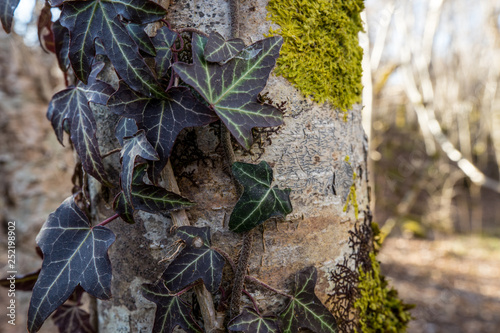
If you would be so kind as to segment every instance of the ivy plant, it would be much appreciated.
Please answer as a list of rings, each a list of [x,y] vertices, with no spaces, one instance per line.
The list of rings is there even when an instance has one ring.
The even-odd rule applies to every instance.
[[[100,223],[92,224],[87,216],[88,203],[83,189],[68,198],[48,217],[36,240],[44,263],[39,271],[18,278],[18,287],[33,291],[28,314],[28,332],[37,332],[50,315],[61,332],[94,332],[88,314],[81,307],[81,299],[84,292],[102,300],[111,298],[112,263],[108,257],[108,250],[115,240],[115,234],[105,225],[119,218],[128,223],[135,223],[134,214],[139,210],[156,213],[188,208],[196,204],[179,195],[159,186],[159,177],[168,162],[176,138],[184,128],[202,126],[219,120],[243,148],[249,149],[253,142],[252,129],[258,127],[273,127],[283,124],[282,111],[259,98],[278,57],[283,41],[279,36],[266,38],[247,46],[241,39],[225,40],[220,34],[197,31],[186,37],[171,29],[164,19],[166,12],[161,6],[146,0],[50,0],[46,5],[39,26],[50,30],[49,51],[54,53],[67,80],[74,83],[53,96],[46,114],[61,145],[66,131],[81,162],[83,171],[107,187],[115,196],[113,203],[114,214]],[[153,332],[171,332],[178,326],[188,332],[204,332],[204,323],[188,296],[193,288],[202,285],[219,299],[218,309],[227,312],[227,294],[222,287],[224,266],[229,264],[237,275],[232,257],[212,246],[210,227],[181,226],[175,230],[181,247],[158,281],[141,286],[143,296],[157,305]],[[291,294],[277,290],[243,272],[242,280],[253,282],[289,300],[280,312],[262,314],[257,303],[246,290],[241,290],[255,304],[226,320],[227,330],[244,332],[297,332],[304,327],[319,333],[337,331],[335,319],[314,294],[317,273],[314,267],[296,273],[294,287]],[[272,217],[285,216],[292,212],[289,189],[281,189],[273,185],[273,171],[266,161],[256,164],[236,162],[231,165],[234,179],[241,184],[243,191],[230,217],[229,230],[239,233],[250,231]],[[120,145],[120,173],[111,177],[105,167],[97,136],[97,124],[93,112],[93,104],[100,104],[106,111],[120,116],[115,133]],[[17,0],[1,0],[0,5],[1,22],[6,32],[10,31]],[[106,63],[113,68],[120,81],[117,89],[99,79]],[[166,23],[154,37],[149,37],[144,30],[146,24],[159,21]],[[60,18],[52,23],[50,15],[50,8],[60,8]],[[189,54],[190,62],[179,61],[181,52]]]

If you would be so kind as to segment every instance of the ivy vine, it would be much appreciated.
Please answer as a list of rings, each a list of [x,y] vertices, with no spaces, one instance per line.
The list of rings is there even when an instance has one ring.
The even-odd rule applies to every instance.
[[[273,127],[283,124],[281,109],[263,101],[259,97],[277,60],[283,40],[278,36],[267,38],[246,46],[241,39],[226,40],[218,33],[193,32],[187,45],[179,32],[163,26],[152,39],[144,32],[145,25],[163,20],[167,12],[160,6],[148,0],[50,0],[42,12],[45,27],[50,29],[51,47],[46,48],[56,54],[61,69],[74,84],[55,94],[50,103],[47,114],[58,140],[62,143],[66,131],[80,159],[83,170],[116,194],[113,205],[116,214],[93,226],[85,212],[85,195],[71,195],[49,216],[36,240],[44,260],[40,271],[18,279],[33,293],[28,313],[28,332],[37,332],[51,313],[60,332],[93,331],[88,314],[80,307],[83,291],[103,301],[111,297],[112,264],[108,257],[108,250],[115,240],[115,234],[105,225],[120,217],[125,222],[134,223],[134,213],[139,210],[155,213],[188,208],[195,204],[177,194],[158,186],[159,175],[167,164],[176,138],[185,127],[204,126],[219,119],[240,145],[247,150],[253,142],[252,129],[258,127]],[[211,245],[210,227],[182,226],[175,231],[183,247],[166,269],[159,281],[141,286],[143,296],[157,305],[153,332],[172,332],[178,325],[187,332],[204,332],[204,323],[185,293],[202,283],[209,292],[225,298],[221,285],[224,265],[229,264],[235,272],[235,264],[230,256]],[[295,332],[304,327],[316,332],[337,332],[336,320],[314,294],[317,272],[313,266],[296,273],[294,286],[291,295],[278,290],[244,273],[243,280],[268,289],[289,299],[280,313],[262,315],[256,302],[246,290],[241,290],[254,304],[254,308],[245,308],[227,323],[228,330],[246,332]],[[285,216],[292,212],[289,189],[281,189],[272,186],[273,174],[271,167],[264,160],[257,165],[236,162],[231,165],[234,177],[244,189],[230,217],[229,228],[235,232],[247,232],[274,216]],[[105,169],[96,134],[97,126],[91,107],[91,103],[103,105],[108,111],[120,116],[115,134],[121,145],[120,154],[121,170],[118,177],[109,177]],[[9,32],[18,0],[1,0],[0,5],[1,21],[5,31]],[[118,90],[98,79],[106,63],[111,64],[120,80]],[[61,10],[60,18],[52,23],[49,10],[56,7]],[[191,63],[179,61],[180,54],[190,53]],[[229,310],[221,300],[219,310]],[[116,185],[110,179],[120,179]]]

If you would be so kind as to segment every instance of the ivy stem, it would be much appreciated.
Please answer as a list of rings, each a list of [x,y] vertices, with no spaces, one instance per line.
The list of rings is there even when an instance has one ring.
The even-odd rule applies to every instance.
[[[232,319],[240,313],[240,301],[243,288],[250,255],[252,247],[253,234],[252,230],[245,233],[243,237],[243,243],[241,248],[234,279],[231,298],[230,305],[230,318]]]
[[[288,298],[293,298],[293,296],[286,293],[286,292],[276,289],[272,287],[260,280],[254,277],[247,275],[246,277],[245,275],[245,280],[249,282],[252,282],[272,291],[280,295],[284,296]]]
[[[176,31],[180,33],[187,32],[193,32],[202,35],[206,37],[208,37],[210,36],[206,33],[202,31],[195,28],[189,27],[184,27],[186,28],[181,28]]]
[[[102,155],[101,154],[101,158],[103,158],[103,159],[115,153],[120,152],[122,148],[118,148],[114,149]]]
[[[259,310],[258,306],[255,300],[251,294],[245,289],[243,289],[242,292],[252,301],[254,308],[259,315],[261,315],[260,311]]]
[[[95,226],[104,226],[109,223],[118,218],[120,216],[117,214],[115,214],[110,217],[106,219],[100,223]]]

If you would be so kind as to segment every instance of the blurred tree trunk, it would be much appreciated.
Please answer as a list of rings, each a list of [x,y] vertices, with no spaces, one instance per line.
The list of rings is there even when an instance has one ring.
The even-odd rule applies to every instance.
[[[281,187],[291,187],[294,211],[283,221],[266,223],[256,231],[250,260],[249,273],[277,288],[288,290],[288,278],[303,268],[313,265],[318,269],[318,284],[315,292],[324,303],[332,289],[327,279],[338,263],[351,253],[348,244],[349,232],[356,222],[355,211],[359,207],[361,220],[367,203],[366,141],[361,124],[361,109],[357,106],[346,115],[327,104],[319,105],[304,97],[284,78],[271,76],[266,89],[274,103],[286,102],[284,125],[276,132],[262,132],[249,153],[235,146],[236,161],[255,163],[265,160],[273,167],[275,183]],[[126,225],[120,221],[109,225],[118,238],[109,251],[113,268],[112,300],[98,303],[99,332],[107,333],[134,332],[148,332],[152,326],[156,306],[141,296],[141,284],[154,282],[167,266],[159,261],[166,257],[172,240],[168,233],[173,225],[171,217],[139,212],[136,225]],[[234,187],[225,167],[225,156],[220,140],[220,127],[217,123],[206,127],[183,131],[177,141],[171,160],[181,194],[198,204],[187,212],[191,225],[211,227],[213,244],[227,252],[236,260],[242,237],[227,230],[227,220],[238,198]],[[194,27],[207,32],[216,31],[229,38],[231,31],[231,17],[230,2],[223,0],[204,1],[174,1],[168,8],[168,21],[175,27]],[[260,39],[268,32],[270,24],[266,19],[266,1],[260,0],[251,3],[241,2],[238,14],[240,18],[240,36],[247,44]],[[113,133],[116,117],[96,110],[98,118],[101,152],[105,153],[118,147],[117,140],[108,133]],[[113,214],[109,207],[113,196],[95,182],[90,182],[95,220],[101,220]],[[357,176],[355,182],[357,202],[349,205],[345,213],[339,186],[334,190],[335,172],[338,183],[342,175],[348,192],[353,179],[344,176],[346,157]],[[269,309],[278,308],[283,299],[251,289],[260,305]],[[108,168],[119,170],[119,157],[115,155],[106,159]],[[230,281],[224,281],[222,286],[226,287]]]

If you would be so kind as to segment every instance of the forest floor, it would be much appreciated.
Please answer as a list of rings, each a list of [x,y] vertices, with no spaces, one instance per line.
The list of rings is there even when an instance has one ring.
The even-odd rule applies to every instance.
[[[397,237],[386,239],[378,258],[382,265],[382,271],[398,291],[400,296],[405,302],[415,304],[412,314],[415,319],[411,322],[408,333],[496,333],[500,332],[500,238],[454,236],[440,240],[428,240],[408,239]]]

